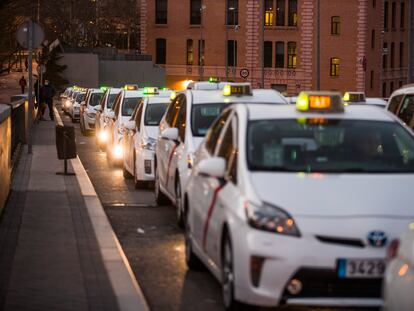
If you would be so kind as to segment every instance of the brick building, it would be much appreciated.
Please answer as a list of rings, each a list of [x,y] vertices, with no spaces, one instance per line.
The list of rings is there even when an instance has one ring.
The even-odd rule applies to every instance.
[[[264,67],[264,83],[266,88],[274,88],[294,95],[304,89],[316,89],[319,81],[320,89],[346,91],[365,91],[368,96],[388,96],[393,89],[407,82],[408,44],[408,5],[410,0],[320,0],[319,23],[320,60],[318,65],[318,19],[317,0],[141,0],[141,52],[153,55],[153,60],[166,68],[167,86],[175,88],[183,88],[184,81],[204,79],[210,76],[216,76],[223,80],[249,81],[260,87],[262,79],[262,59]]]

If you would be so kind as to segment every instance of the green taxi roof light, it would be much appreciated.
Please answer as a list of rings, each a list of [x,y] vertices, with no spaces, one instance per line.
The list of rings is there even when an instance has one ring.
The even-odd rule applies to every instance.
[[[296,104],[297,111],[308,112],[335,113],[344,112],[344,104],[340,93],[332,92],[308,91],[310,92],[301,92],[298,97]]]
[[[143,93],[149,95],[154,94],[158,94],[158,89],[155,87],[145,87],[143,91]]]
[[[218,83],[219,82],[219,78],[217,77],[209,77],[209,82],[214,83]]]

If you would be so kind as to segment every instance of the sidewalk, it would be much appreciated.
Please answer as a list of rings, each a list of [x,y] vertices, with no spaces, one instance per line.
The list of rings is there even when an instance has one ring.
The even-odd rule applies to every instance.
[[[45,121],[34,127],[33,155],[27,155],[27,146],[24,150],[13,181],[12,191],[0,222],[0,310],[146,310],[147,306],[114,235],[92,186],[79,160],[69,161],[69,171],[75,171],[78,176],[63,176],[54,174],[63,170],[63,161],[57,160],[55,141],[55,122]]]

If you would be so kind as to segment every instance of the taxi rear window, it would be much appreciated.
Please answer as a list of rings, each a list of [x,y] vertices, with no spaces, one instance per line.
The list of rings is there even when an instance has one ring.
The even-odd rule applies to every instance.
[[[80,102],[84,100],[85,99],[85,95],[87,94],[84,93],[79,93],[81,94],[77,94],[76,99],[77,102]]]
[[[131,116],[136,106],[140,101],[143,98],[141,97],[135,97],[131,98],[124,98],[124,100],[122,106],[122,116]]]
[[[216,118],[221,112],[224,109],[225,105],[224,103],[211,103],[207,104],[199,104],[193,105],[192,110],[191,120],[192,130],[194,136],[200,136],[200,137],[204,136],[211,125]]]
[[[249,168],[254,171],[275,171],[293,172],[356,173],[414,173],[414,136],[396,122],[386,122],[361,120],[295,119],[293,120],[268,120],[250,121],[248,126],[247,149],[247,156]]]
[[[160,103],[156,104],[153,104],[147,105],[144,120],[144,124],[147,126],[158,126],[165,112],[168,105],[168,103]]]

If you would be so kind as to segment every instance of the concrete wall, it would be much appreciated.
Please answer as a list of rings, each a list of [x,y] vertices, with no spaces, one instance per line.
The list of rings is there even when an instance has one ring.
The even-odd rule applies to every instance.
[[[64,77],[69,81],[69,85],[73,85],[77,84],[86,87],[99,87],[99,62],[97,54],[75,53],[64,53],[60,55],[63,56],[59,61],[60,64],[68,65],[63,74]]]
[[[10,113],[11,111],[9,106],[0,104],[0,169],[0,214],[2,213],[4,206],[10,190],[11,180],[11,124]]]
[[[149,61],[117,61],[103,60],[99,62],[100,78],[100,85],[122,86],[128,83],[136,83],[140,86],[153,86],[164,87],[166,86],[165,75],[165,70]]]
[[[153,65],[151,61],[112,60],[99,60],[98,54],[76,53],[63,53],[59,63],[67,65],[67,69],[63,72],[63,76],[69,81],[69,85],[80,85],[86,87],[98,87],[102,85],[115,86],[113,87],[122,86],[128,83],[136,83],[143,86],[147,86],[152,85],[162,87],[166,86],[165,75],[165,70],[158,66]]]

